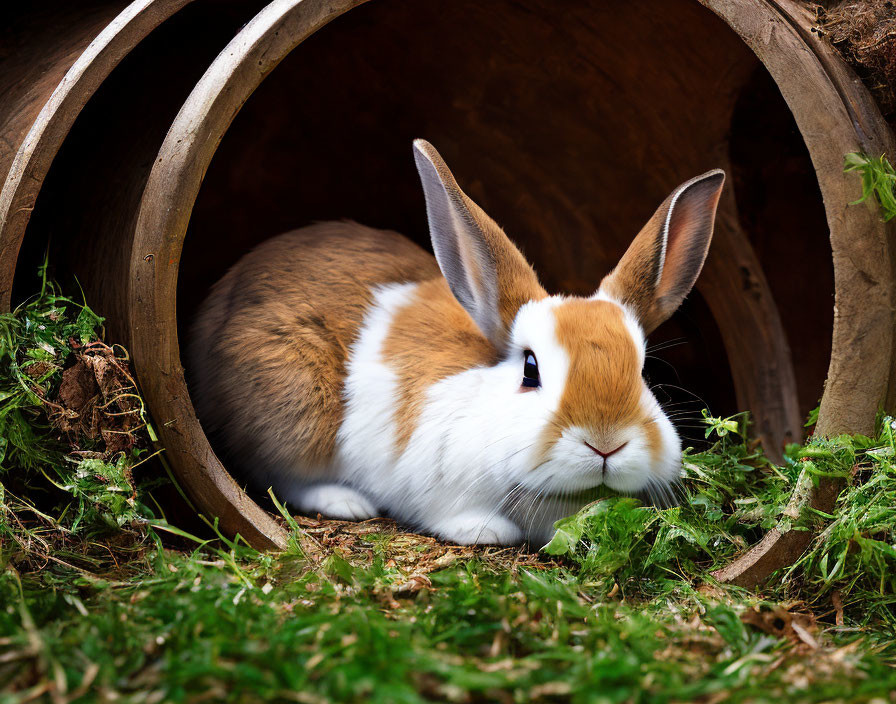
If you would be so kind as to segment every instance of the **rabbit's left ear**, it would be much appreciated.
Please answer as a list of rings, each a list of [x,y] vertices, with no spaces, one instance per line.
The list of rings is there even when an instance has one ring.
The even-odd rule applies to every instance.
[[[436,150],[427,141],[418,139],[414,143],[414,156],[424,191],[430,231],[435,256],[454,296],[470,315],[481,331],[499,350],[503,348],[511,325],[520,307],[528,301],[541,299],[547,295],[527,261],[494,221],[460,189],[450,171]]]
[[[712,236],[716,210],[725,179],[724,171],[717,169],[696,177],[678,187],[662,204],[634,240],[618,264],[602,281],[598,292],[628,305],[638,317],[646,335],[674,313],[693,286],[703,266]]]

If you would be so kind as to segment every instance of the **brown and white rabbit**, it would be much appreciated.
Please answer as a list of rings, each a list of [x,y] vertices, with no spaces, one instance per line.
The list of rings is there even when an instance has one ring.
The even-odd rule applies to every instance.
[[[494,221],[463,193],[433,146],[417,139],[413,150],[423,186],[435,258],[395,232],[373,230],[351,222],[326,222],[269,239],[241,259],[211,290],[193,331],[190,354],[194,398],[203,424],[219,439],[245,479],[262,491],[269,486],[295,509],[342,519],[365,519],[383,513],[454,543],[512,543],[549,538],[553,522],[579,508],[601,483],[620,492],[661,491],[680,476],[679,435],[642,378],[646,335],[672,314],[692,288],[706,257],[725,172],[716,169],[680,185],[662,204],[591,298],[548,295],[523,256]]]

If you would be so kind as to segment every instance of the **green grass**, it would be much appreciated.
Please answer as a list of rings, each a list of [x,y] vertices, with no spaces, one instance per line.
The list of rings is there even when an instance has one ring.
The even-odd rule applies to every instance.
[[[353,568],[350,580],[306,567],[298,556],[281,556],[268,566],[241,559],[239,576],[208,556],[152,551],[146,555],[146,571],[136,580],[100,584],[83,581],[53,589],[23,579],[24,598],[14,577],[4,579],[2,596],[14,607],[0,619],[3,630],[14,634],[4,648],[6,677],[17,672],[23,690],[62,681],[70,694],[85,686],[96,695],[128,701],[187,700],[204,696],[237,701],[263,700],[413,702],[431,699],[458,701],[531,701],[560,694],[575,701],[692,701],[724,693],[728,701],[780,701],[786,697],[818,702],[849,695],[850,701],[887,696],[896,679],[884,660],[867,650],[836,649],[856,638],[831,635],[821,650],[808,652],[743,625],[737,606],[692,594],[648,604],[601,598],[565,568],[497,570],[483,558],[437,572],[431,588],[393,603],[387,594],[396,577],[378,558],[371,566]]]
[[[47,285],[39,297],[1,319],[0,412],[6,447],[0,475],[0,702],[78,701],[521,702],[896,701],[896,445],[893,419],[882,418],[875,437],[841,437],[788,447],[783,466],[772,465],[748,438],[747,417],[705,418],[710,450],[685,453],[680,507],[659,510],[620,496],[606,496],[560,524],[546,551],[456,548],[400,531],[387,520],[356,525],[283,516],[293,533],[289,549],[279,554],[258,553],[239,539],[200,539],[165,521],[152,498],[153,486],[140,477],[148,430],[134,420],[132,448],[82,435],[83,427],[63,432],[53,410],[64,374],[101,332],[99,317]],[[716,584],[709,575],[774,527],[819,531],[799,563],[773,577],[756,593]],[[833,515],[787,515],[787,505],[796,482],[824,476],[842,476],[847,483]],[[37,376],[27,373],[34,360],[45,363]]]
[[[896,171],[885,155],[874,157],[858,153],[850,153],[845,156],[844,172],[858,172],[862,178],[862,197],[852,204],[862,203],[873,196],[881,209],[881,219],[886,222],[896,216]]]

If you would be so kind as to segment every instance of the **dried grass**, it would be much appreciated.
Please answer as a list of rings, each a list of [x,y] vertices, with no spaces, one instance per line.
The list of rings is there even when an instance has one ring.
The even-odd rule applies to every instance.
[[[877,101],[884,115],[892,119],[896,118],[896,4],[890,0],[847,0],[840,2],[829,2],[822,5],[813,5],[817,13],[819,34],[826,37],[842,54],[863,80]]]

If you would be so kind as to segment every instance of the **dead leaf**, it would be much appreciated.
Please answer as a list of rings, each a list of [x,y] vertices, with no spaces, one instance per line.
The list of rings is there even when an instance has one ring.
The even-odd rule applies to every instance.
[[[84,410],[88,403],[95,399],[99,392],[93,373],[88,364],[82,358],[77,363],[63,372],[57,399],[65,408],[78,414]]]
[[[794,610],[795,604],[788,609],[783,605],[779,605],[771,609],[764,609],[760,607],[754,607],[741,614],[741,621],[775,637],[785,638],[796,645],[802,645],[814,650],[818,649],[819,645],[813,634],[818,632],[815,616],[811,612],[799,611]]]
[[[83,346],[77,345],[72,341],[76,363],[64,371],[55,401],[47,401],[49,419],[54,425],[66,435],[75,453],[81,451],[84,439],[102,443],[100,458],[108,460],[118,453],[131,449],[137,442],[136,432],[142,425],[135,384],[126,361],[118,358],[112,348],[99,341]]]
[[[844,626],[844,612],[841,594],[840,594],[839,590],[835,590],[831,596],[831,600],[836,612],[835,619],[836,626]]]
[[[393,595],[398,596],[407,596],[412,595],[418,592],[422,589],[428,589],[432,587],[432,583],[428,576],[424,574],[411,574],[407,580],[397,585],[393,586],[392,591]]]
[[[534,699],[549,696],[561,696],[570,694],[572,690],[571,684],[564,681],[554,681],[534,686],[530,691],[530,697]]]

